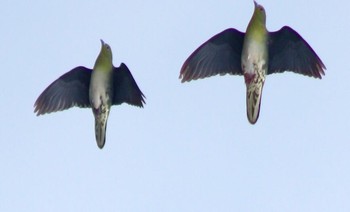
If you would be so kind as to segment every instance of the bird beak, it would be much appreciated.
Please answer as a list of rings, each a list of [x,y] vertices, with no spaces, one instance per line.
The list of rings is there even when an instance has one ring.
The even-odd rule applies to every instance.
[[[102,47],[104,44],[106,43],[101,39],[100,39]]]
[[[255,8],[259,5],[258,4],[255,0],[254,2]]]

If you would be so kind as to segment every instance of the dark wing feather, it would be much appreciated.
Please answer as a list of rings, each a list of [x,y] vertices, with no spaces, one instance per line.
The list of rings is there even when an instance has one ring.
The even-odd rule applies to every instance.
[[[123,63],[119,67],[114,69],[114,95],[112,104],[114,105],[118,105],[123,103],[127,103],[135,106],[142,107],[145,102],[144,98],[145,96],[144,95],[139,88],[130,71],[127,66]]]
[[[192,53],[189,57],[184,63],[181,69],[180,74],[180,78],[182,78],[182,82],[189,81],[212,76],[218,74],[223,75],[228,73],[231,74],[242,75],[241,64],[241,57],[242,49],[244,38],[244,33],[232,28],[224,31],[214,36],[204,43]]]
[[[90,107],[89,96],[89,87],[91,75],[92,70],[81,66],[79,66],[66,73],[60,77],[48,86],[41,94],[36,101],[34,105],[35,109],[34,112],[38,115],[64,110],[70,108],[74,106],[83,107]]]
[[[326,68],[322,61],[308,43],[295,31],[287,26],[285,26],[279,30],[275,32],[269,33],[269,63],[268,74],[284,72],[285,71],[290,71],[301,74],[317,78],[321,78],[325,74],[324,71]]]

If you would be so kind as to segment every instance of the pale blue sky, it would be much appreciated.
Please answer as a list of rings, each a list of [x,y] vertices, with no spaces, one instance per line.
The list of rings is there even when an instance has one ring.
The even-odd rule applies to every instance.
[[[254,10],[253,1],[193,1],[189,0],[167,1],[67,1],[29,1],[8,0],[0,2],[1,50],[2,80],[0,87],[2,121],[0,128],[0,211],[203,211],[350,211],[350,125],[349,48],[349,2],[344,0],[338,1],[284,1],[260,0],[267,13],[267,28],[273,32],[288,24],[303,36],[318,54],[327,67],[326,76],[321,80],[290,73],[269,75],[265,83],[260,116],[256,125],[250,125],[246,117],[244,78],[236,76],[214,77],[181,85],[178,75],[182,64],[192,51],[209,38],[227,28],[233,27],[244,31]],[[112,108],[108,122],[106,146],[102,151],[96,145],[94,134],[94,119],[90,109],[73,109],[38,117],[33,112],[33,104],[40,93],[54,80],[76,66],[83,65],[91,68],[99,52],[101,38],[113,48],[115,66],[125,61],[147,99],[144,109],[124,105]]]

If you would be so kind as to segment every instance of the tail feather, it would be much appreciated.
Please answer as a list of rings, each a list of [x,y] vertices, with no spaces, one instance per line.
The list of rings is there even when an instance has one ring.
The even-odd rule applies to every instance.
[[[257,121],[259,117],[259,116],[261,101],[263,86],[264,82],[259,83],[256,84],[254,83],[247,84],[247,92],[246,101],[247,107],[247,115],[248,119],[251,124],[255,124]]]
[[[99,121],[95,119],[95,131],[96,141],[99,148],[101,149],[103,148],[105,144],[106,132],[106,128],[107,124],[106,122],[104,123]]]
[[[100,108],[96,110],[94,108],[93,110],[95,118],[95,135],[97,144],[100,149],[101,149],[104,147],[106,138],[106,131],[107,123],[109,112],[109,108],[107,107],[101,106]]]

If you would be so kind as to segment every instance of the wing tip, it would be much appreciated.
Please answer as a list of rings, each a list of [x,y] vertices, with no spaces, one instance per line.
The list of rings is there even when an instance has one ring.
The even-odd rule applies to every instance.
[[[141,99],[139,105],[140,108],[144,108],[144,105],[146,105],[146,100],[145,102],[146,97],[142,92],[141,95]]]
[[[181,81],[181,83],[183,83],[191,81],[191,80],[187,78],[182,74],[180,74],[179,78]]]
[[[43,108],[42,102],[41,104],[41,98],[39,97],[34,104],[34,109],[33,113],[34,112],[36,116],[39,116],[44,114],[48,112]]]
[[[190,59],[187,59],[182,66],[180,72],[179,79],[181,79],[181,83],[192,81],[191,80],[189,76],[189,71],[188,60]]]

